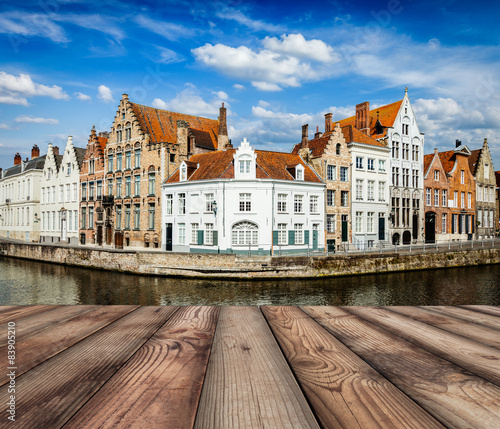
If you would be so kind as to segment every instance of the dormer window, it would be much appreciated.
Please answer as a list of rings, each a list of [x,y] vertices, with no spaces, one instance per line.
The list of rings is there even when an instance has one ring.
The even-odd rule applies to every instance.
[[[250,173],[250,160],[241,160],[239,161],[240,169],[240,173]]]
[[[297,165],[296,170],[296,180],[300,180],[303,181],[304,179],[304,167],[301,165]]]
[[[180,170],[180,180],[182,181],[186,181],[187,179],[187,168],[186,164],[182,164]]]

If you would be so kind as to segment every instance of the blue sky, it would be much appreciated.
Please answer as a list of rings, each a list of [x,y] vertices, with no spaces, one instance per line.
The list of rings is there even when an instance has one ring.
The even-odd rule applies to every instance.
[[[500,50],[499,7],[483,1],[367,1],[249,2],[240,0],[211,2],[187,1],[140,2],[59,0],[2,0],[0,9],[0,167],[11,167],[16,152],[27,158],[34,143],[45,153],[49,142],[64,147],[67,136],[72,135],[77,146],[85,147],[92,124],[100,131],[109,130],[122,93],[128,93],[131,101],[178,112],[216,118],[222,101],[228,108],[229,136],[236,145],[245,137],[257,148],[289,151],[300,140],[302,124],[308,123],[311,137],[317,126],[324,131],[324,113],[332,112],[334,121],[353,115],[355,104],[367,101],[374,107],[402,99],[406,87],[415,110],[420,130],[425,133],[425,152],[451,149],[458,138],[472,149],[480,148],[484,138],[488,138],[496,170],[500,170]]]

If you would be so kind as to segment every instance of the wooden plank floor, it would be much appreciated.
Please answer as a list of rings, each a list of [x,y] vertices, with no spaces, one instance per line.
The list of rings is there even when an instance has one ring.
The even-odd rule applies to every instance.
[[[4,367],[0,377],[0,428],[13,425],[7,418],[12,384],[7,374],[8,327],[14,322],[16,331],[15,426],[30,428],[294,428],[500,428],[500,306],[420,307],[300,307],[294,306],[230,307],[44,306],[0,307],[0,354]]]

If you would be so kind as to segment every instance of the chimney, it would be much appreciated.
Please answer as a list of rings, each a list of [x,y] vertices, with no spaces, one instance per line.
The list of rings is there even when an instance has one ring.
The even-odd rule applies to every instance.
[[[357,105],[356,106],[355,128],[365,133],[365,134],[369,135],[370,127],[369,104],[368,100]]]
[[[332,124],[332,113],[329,113],[325,114],[325,133],[331,132]]]
[[[14,166],[18,165],[22,163],[22,158],[20,154],[18,153],[16,153],[14,157]]]
[[[302,132],[301,147],[308,147],[308,124],[306,124],[302,126]]]
[[[40,155],[40,151],[37,145],[35,144],[32,149],[31,154],[31,159],[38,158]]]
[[[316,139],[320,137],[321,137],[321,132],[319,132],[319,128],[317,125],[317,128],[316,132],[314,136],[314,139]]]
[[[59,155],[59,147],[57,146],[53,146],[53,154],[55,155]]]
[[[434,153],[438,154],[436,153],[438,153],[438,148],[434,148]]]
[[[219,122],[218,137],[218,150],[224,150],[228,148],[229,142],[227,128],[227,111],[222,101],[222,107],[220,107],[219,118],[218,117]]]
[[[461,147],[461,141],[457,139],[455,145],[456,143],[456,147],[457,149],[460,145]]]

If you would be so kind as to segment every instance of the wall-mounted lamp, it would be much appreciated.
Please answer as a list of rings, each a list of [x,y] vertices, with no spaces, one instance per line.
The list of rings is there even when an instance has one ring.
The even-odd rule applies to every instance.
[[[218,202],[214,201],[212,203],[212,209],[214,213],[214,217],[215,216],[217,215],[217,203]]]

